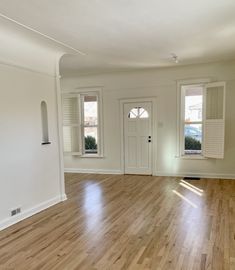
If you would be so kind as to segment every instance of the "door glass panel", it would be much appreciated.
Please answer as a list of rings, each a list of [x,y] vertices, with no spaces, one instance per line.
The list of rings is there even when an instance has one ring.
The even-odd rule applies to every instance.
[[[149,116],[147,111],[145,110],[140,114],[139,118],[148,118]]]
[[[130,112],[129,111],[128,118],[148,118],[149,116],[148,112],[143,108],[141,107],[137,107],[133,108]]]

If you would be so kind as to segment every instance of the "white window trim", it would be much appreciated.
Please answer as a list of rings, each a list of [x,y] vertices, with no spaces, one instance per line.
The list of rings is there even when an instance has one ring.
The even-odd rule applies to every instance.
[[[80,122],[79,142],[81,151],[79,152],[64,152],[65,155],[79,156],[79,158],[104,158],[104,154],[103,127],[103,105],[102,92],[102,88],[98,87],[79,87],[74,89],[71,91],[67,91],[69,90],[62,91],[62,97],[68,95],[76,95],[78,98],[80,103],[79,110],[79,114],[81,119]],[[84,152],[83,127],[82,129],[83,117],[83,108],[82,110],[83,105],[82,98],[86,95],[93,95],[97,96],[98,106],[98,143],[97,141],[98,147],[98,153],[96,154],[88,154]]]
[[[185,100],[184,101],[185,96],[182,92],[182,86],[199,85],[203,85],[204,89],[204,85],[211,82],[211,79],[207,78],[203,78],[205,79],[201,79],[183,80],[177,81],[177,149],[176,158],[186,159],[193,160],[198,160],[207,159],[207,158],[203,156],[203,145],[204,137],[203,135],[202,142],[202,153],[199,155],[191,155],[189,154],[185,155],[184,150],[184,123],[185,121],[184,116],[184,112],[182,108],[185,108],[184,104]],[[203,102],[203,124],[204,126],[204,121],[205,117],[204,112],[205,114],[204,105],[205,103]],[[203,89],[203,100],[204,102],[205,95],[205,91]],[[204,128],[202,125],[202,131]]]

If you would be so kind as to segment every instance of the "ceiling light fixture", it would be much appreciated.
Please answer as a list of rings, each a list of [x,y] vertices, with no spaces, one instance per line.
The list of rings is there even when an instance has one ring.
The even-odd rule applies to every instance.
[[[177,64],[179,61],[178,57],[175,53],[171,53],[172,60]]]

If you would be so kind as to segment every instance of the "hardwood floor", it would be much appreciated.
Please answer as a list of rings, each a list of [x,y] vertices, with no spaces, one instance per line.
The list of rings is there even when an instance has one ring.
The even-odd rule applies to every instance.
[[[222,270],[235,269],[235,180],[212,180],[189,181],[190,185],[184,182],[179,178],[140,176],[72,174],[66,174],[66,188],[68,200],[55,206],[9,228],[0,233],[0,269],[29,270],[65,270],[82,269],[89,270],[148,269],[175,270],[180,269],[189,270],[193,269]]]

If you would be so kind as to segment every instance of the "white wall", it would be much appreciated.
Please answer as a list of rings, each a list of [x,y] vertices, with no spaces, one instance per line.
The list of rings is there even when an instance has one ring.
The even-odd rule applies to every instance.
[[[0,159],[0,230],[65,199],[63,183],[63,175],[61,175],[60,165],[57,102],[56,93],[58,85],[56,83],[56,61],[58,61],[58,51],[53,52],[41,43],[40,39],[23,38],[19,32],[10,31],[6,32],[4,31],[0,33],[0,40],[4,39],[4,43],[1,42],[0,59]],[[42,129],[40,105],[43,100],[47,102],[49,129],[50,145],[41,145],[42,141]],[[22,210],[21,214],[11,217],[10,211],[20,206]]]
[[[154,70],[105,74],[99,75],[63,78],[61,85],[63,91],[70,91],[77,87],[84,87],[101,86],[103,90],[104,135],[104,151],[105,157],[101,159],[92,159],[75,157],[68,155],[65,156],[65,167],[67,171],[82,171],[121,172],[121,155],[120,132],[119,100],[124,98],[145,97],[157,97],[157,120],[158,124],[157,133],[157,148],[153,151],[157,151],[157,158],[155,161],[155,174],[160,175],[201,175],[210,177],[214,176],[221,177],[235,177],[235,126],[234,122],[235,118],[235,81],[234,77],[235,67],[235,62],[222,62],[220,63],[195,65]],[[212,159],[204,160],[188,160],[176,158],[177,150],[177,126],[176,122],[177,112],[177,80],[196,79],[199,78],[209,78],[213,80],[223,81],[227,81],[227,90],[226,127],[225,158],[222,160],[216,160]]]

